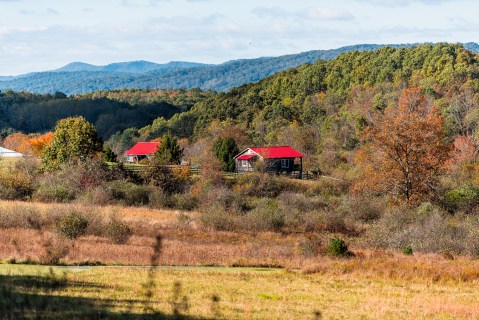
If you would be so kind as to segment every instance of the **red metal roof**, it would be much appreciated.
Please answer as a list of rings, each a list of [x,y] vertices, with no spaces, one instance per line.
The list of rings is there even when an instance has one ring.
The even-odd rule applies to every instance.
[[[125,152],[125,154],[130,156],[145,155],[149,155],[154,154],[157,150],[160,144],[159,142],[139,142],[132,147],[132,148]]]
[[[240,156],[236,159],[239,160],[248,160],[255,157],[257,155],[251,154],[245,154]]]
[[[271,147],[261,147],[249,148],[253,151],[260,155],[264,158],[267,159],[290,158],[302,158],[303,154],[301,153],[289,146],[275,146]]]

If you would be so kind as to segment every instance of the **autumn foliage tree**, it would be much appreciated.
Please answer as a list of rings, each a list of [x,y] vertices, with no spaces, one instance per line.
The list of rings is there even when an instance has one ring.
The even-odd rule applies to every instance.
[[[365,130],[365,138],[367,142],[358,152],[356,160],[361,169],[361,181],[355,185],[355,190],[366,190],[380,192],[385,192],[404,199],[409,203],[415,203],[429,199],[435,192],[439,177],[445,170],[445,164],[450,155],[451,145],[446,138],[443,118],[435,107],[428,106],[427,99],[421,92],[419,88],[411,88],[403,91],[399,99],[398,105],[389,107],[382,114],[375,118],[374,123]]]
[[[44,149],[50,145],[52,141],[53,137],[53,133],[52,132],[48,132],[44,134],[36,137],[30,138],[29,141],[32,153],[36,156],[40,156]]]
[[[29,138],[28,136],[24,134],[19,132],[16,132],[6,137],[3,143],[3,144],[5,148],[13,150],[20,153],[27,154],[32,154],[31,144],[30,143]]]
[[[44,168],[50,171],[58,169],[62,163],[78,159],[85,160],[102,152],[103,143],[94,125],[89,122],[83,117],[73,117],[59,120],[56,125],[50,145],[44,149],[41,155]]]

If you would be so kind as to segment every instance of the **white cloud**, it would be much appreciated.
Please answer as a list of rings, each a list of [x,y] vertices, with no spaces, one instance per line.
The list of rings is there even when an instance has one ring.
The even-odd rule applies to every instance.
[[[269,17],[274,19],[283,18],[300,19],[320,21],[345,20],[353,20],[354,16],[348,11],[343,9],[321,8],[310,7],[302,10],[296,11],[288,11],[277,6],[275,7],[257,7],[251,10],[252,13],[261,18]]]
[[[377,6],[392,7],[401,7],[408,6],[414,4],[422,4],[434,6],[443,4],[445,3],[456,2],[473,1],[471,0],[353,0],[355,1],[363,3],[369,3]]]

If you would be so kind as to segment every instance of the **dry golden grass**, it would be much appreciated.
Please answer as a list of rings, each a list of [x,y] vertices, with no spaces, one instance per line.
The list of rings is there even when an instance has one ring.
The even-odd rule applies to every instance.
[[[82,204],[43,203],[37,202],[9,201],[0,200],[0,210],[3,208],[17,208],[21,207],[34,209],[43,212],[54,209],[60,211],[79,210],[83,212],[96,212],[102,215],[106,218],[112,215],[114,215],[120,218],[131,221],[139,221],[152,220],[157,222],[161,222],[162,225],[174,225],[177,221],[179,211],[169,210],[161,210],[144,207],[130,207],[109,205],[107,206],[90,206]],[[198,213],[191,213],[191,215],[195,215]]]
[[[67,264],[76,264],[95,261],[112,265],[149,265],[156,235],[161,234],[163,241],[163,248],[160,265],[195,266],[278,266],[293,270],[300,270],[305,274],[317,274],[387,280],[412,281],[423,283],[477,283],[479,279],[479,261],[470,258],[436,254],[416,254],[410,257],[397,252],[365,250],[360,248],[351,248],[357,257],[349,259],[335,259],[324,256],[306,257],[299,246],[304,237],[300,234],[284,234],[268,232],[248,233],[205,231],[194,226],[178,228],[178,211],[152,210],[145,208],[129,208],[112,206],[102,207],[90,207],[66,204],[46,204],[2,201],[0,205],[0,209],[10,207],[33,207],[38,210],[48,211],[54,208],[66,212],[74,207],[83,211],[96,211],[105,218],[114,214],[129,222],[134,234],[125,244],[114,244],[107,238],[91,235],[81,237],[74,241],[62,241],[69,249],[68,253],[61,261]],[[27,260],[40,261],[46,250],[46,243],[51,239],[56,237],[52,230],[38,230],[18,228],[1,229],[0,236],[0,260],[14,259],[18,261]]]
[[[3,171],[7,171],[11,170],[15,167],[15,163],[20,159],[22,158],[12,158],[0,157],[0,173]]]
[[[479,319],[479,261],[470,258],[436,254],[418,254],[407,256],[397,252],[367,250],[351,247],[356,256],[352,258],[304,257],[299,246],[304,236],[300,234],[219,232],[201,230],[194,225],[178,228],[178,212],[143,208],[129,208],[113,206],[91,207],[75,204],[46,204],[2,201],[0,209],[7,208],[29,207],[44,212],[54,209],[63,213],[76,208],[83,212],[94,211],[106,219],[113,214],[129,222],[135,234],[124,244],[115,244],[103,237],[91,235],[81,237],[76,240],[61,240],[70,249],[60,262],[71,264],[98,261],[111,265],[149,265],[154,252],[155,236],[161,234],[163,241],[159,264],[165,266],[283,266],[283,269],[207,268],[183,268],[165,267],[153,273],[157,285],[151,300],[145,297],[145,284],[148,279],[148,270],[143,268],[115,267],[101,267],[78,271],[67,269],[67,280],[72,284],[64,288],[38,292],[71,299],[76,307],[77,297],[86,304],[77,311],[97,308],[118,314],[133,312],[141,319],[149,300],[153,309],[167,315],[172,315],[172,289],[175,283],[181,283],[181,297],[187,297],[189,309],[180,311],[195,318],[254,319],[313,319],[320,314],[327,319]],[[15,228],[0,229],[0,259],[11,261],[42,261],[48,240],[57,236],[51,230]],[[0,265],[0,275],[37,275],[45,267]],[[213,296],[219,296],[219,302],[212,301]]]
[[[49,297],[63,297],[65,301],[61,308],[51,308],[59,313],[65,312],[69,305],[72,319],[91,310],[113,313],[119,316],[114,319],[132,319],[127,315],[134,314],[139,316],[134,319],[145,319],[141,314],[156,312],[162,314],[164,319],[179,319],[179,314],[193,318],[226,319],[431,319],[477,319],[479,315],[479,306],[477,302],[479,287],[471,282],[459,285],[439,283],[420,283],[405,281],[372,280],[348,275],[310,274],[274,269],[220,268],[161,268],[152,273],[146,269],[118,267],[95,267],[87,269],[53,269],[58,274],[66,272],[67,285],[56,289],[36,292]],[[2,265],[0,269],[0,275],[33,277],[48,273],[48,269],[44,267]],[[148,299],[145,283],[150,283],[153,295]],[[28,286],[23,286],[22,291],[31,290]],[[176,307],[177,317],[172,316]],[[46,301],[55,301],[50,298]]]

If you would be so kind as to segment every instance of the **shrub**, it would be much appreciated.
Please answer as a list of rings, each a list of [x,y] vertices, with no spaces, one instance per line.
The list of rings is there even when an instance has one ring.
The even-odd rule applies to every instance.
[[[37,229],[41,229],[42,225],[41,217],[39,211],[30,207],[20,206],[14,206],[7,208],[2,208],[0,212],[0,228],[16,228]]]
[[[335,256],[346,256],[350,255],[350,252],[348,251],[348,247],[344,240],[343,240],[339,238],[335,237],[330,239],[330,242],[325,251],[328,255]]]
[[[402,254],[409,255],[413,255],[413,250],[411,245],[408,245],[404,247],[402,251],[404,253]]]
[[[354,227],[349,225],[346,221],[346,213],[336,210],[331,209],[324,211],[320,212],[319,220],[322,225],[323,230],[334,233],[341,233],[346,234],[354,232]]]
[[[42,183],[36,191],[33,196],[34,200],[45,202],[69,202],[74,200],[77,196],[76,192],[70,188],[71,187],[65,184],[52,182],[53,183]]]
[[[174,171],[167,166],[156,162],[140,173],[146,183],[153,186],[160,187],[165,193],[170,194],[183,192],[187,186],[189,181],[184,179],[181,170],[173,172]]]
[[[193,220],[194,219],[187,214],[183,212],[180,212],[177,217],[177,226],[180,228],[186,228],[190,227],[191,224]]]
[[[89,191],[80,197],[79,201],[88,205],[95,205],[104,206],[110,203],[113,199],[113,197],[111,193],[107,188],[103,186],[99,186]]]
[[[321,249],[321,240],[318,236],[313,234],[314,235],[305,235],[304,238],[299,241],[298,246],[299,251],[301,255],[308,257],[312,257],[317,255],[320,253]]]
[[[444,201],[447,209],[451,211],[455,211],[460,210],[467,212],[479,202],[479,189],[476,185],[468,184],[448,191],[444,195]]]
[[[198,207],[198,202],[196,198],[193,197],[186,193],[186,194],[180,193],[182,194],[176,194],[172,196],[173,203],[173,207],[176,209],[180,210],[191,211]]]
[[[123,180],[117,180],[108,184],[107,187],[113,198],[122,202],[127,205],[136,206],[148,204],[149,200],[150,193],[150,189],[145,186],[139,185]]]
[[[85,235],[87,230],[88,224],[88,220],[81,214],[77,212],[73,211],[68,213],[58,220],[55,227],[57,233],[64,236],[69,239],[75,239],[80,236]]]
[[[351,216],[356,219],[363,222],[370,222],[379,219],[385,209],[386,205],[384,200],[380,198],[376,198],[372,199],[368,197],[362,196],[363,197],[353,198],[349,204],[349,209],[351,212]]]
[[[30,178],[25,175],[24,173],[20,172],[4,173],[0,172],[0,198],[6,200],[24,200],[28,198],[32,195],[34,189]]]
[[[61,165],[59,171],[44,174],[39,180],[37,190],[34,194],[34,199],[47,202],[68,202],[77,199],[83,194],[96,188],[109,179],[110,173],[109,169],[102,163],[94,160],[90,160],[86,163],[79,162],[77,163],[66,163]]]
[[[44,251],[39,258],[41,264],[48,265],[57,265],[60,263],[60,259],[64,258],[68,254],[70,250],[70,244],[64,241],[64,239],[52,238],[47,238],[45,242],[43,243]]]
[[[245,229],[250,230],[266,231],[268,230],[275,231],[279,231],[285,224],[285,211],[284,207],[280,205],[278,201],[271,199],[260,199],[255,209],[247,213],[246,216],[241,218],[246,224]]]
[[[269,174],[255,173],[254,174],[242,175],[238,178],[236,182],[235,189],[244,192],[247,196],[267,197],[272,198],[276,197],[280,194],[283,189],[280,179],[273,176]]]
[[[152,186],[151,192],[150,192],[148,201],[150,206],[153,208],[162,209],[166,208],[170,208],[173,206],[173,202],[171,197],[164,192],[161,188],[153,187]]]
[[[122,221],[112,220],[103,227],[103,235],[111,240],[114,244],[122,244],[126,243],[133,233],[127,223]]]
[[[211,228],[215,230],[222,231],[234,231],[237,227],[235,216],[229,214],[222,208],[218,206],[213,205],[213,206],[203,209],[199,217],[200,223],[206,228]]]

